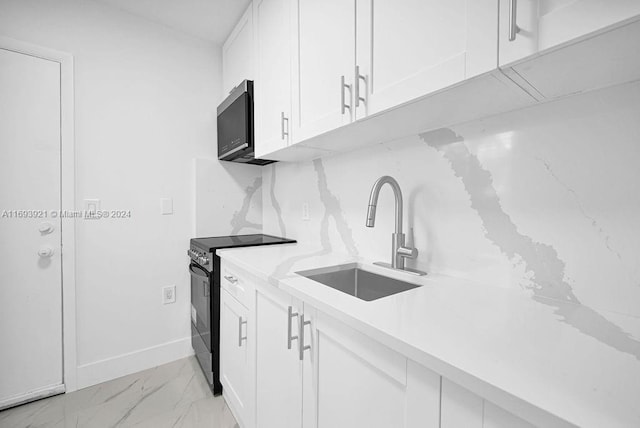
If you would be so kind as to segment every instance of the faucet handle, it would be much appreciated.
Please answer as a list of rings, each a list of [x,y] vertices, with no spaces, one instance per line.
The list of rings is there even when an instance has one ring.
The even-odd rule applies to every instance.
[[[397,251],[398,255],[402,256],[401,257],[414,259],[416,258],[418,254],[418,250],[416,248],[406,247],[399,247]]]

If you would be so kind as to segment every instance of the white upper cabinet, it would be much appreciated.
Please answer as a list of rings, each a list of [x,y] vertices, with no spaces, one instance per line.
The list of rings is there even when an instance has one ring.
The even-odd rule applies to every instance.
[[[507,76],[537,100],[551,99],[632,81],[640,78],[640,50],[637,45],[640,38],[640,0],[500,0],[500,67]]]
[[[255,29],[256,40],[257,76],[254,83],[255,95],[254,99],[255,113],[255,145],[256,157],[262,157],[276,150],[287,146],[291,140],[291,31],[292,27],[291,18],[291,0],[255,0],[254,5]]]
[[[501,67],[509,64],[531,55],[576,39],[603,29],[614,24],[620,23],[640,13],[640,1],[636,0],[500,0],[500,50],[499,54]]]
[[[293,75],[294,125],[293,129],[295,141],[300,141],[336,128],[351,121],[352,117],[352,100],[353,74],[355,65],[356,33],[356,0],[293,0],[297,19],[294,23],[294,47],[293,54],[295,67]]]
[[[254,58],[253,13],[251,4],[240,19],[222,47],[222,62],[223,76],[222,74],[223,87],[222,100],[231,92],[231,90],[245,79],[254,79]]]
[[[402,0],[359,0],[357,22],[357,68],[350,80],[354,82],[356,117],[361,118],[369,114],[382,111],[477,75],[495,69],[497,65],[497,0]],[[359,72],[358,81],[355,74]]]

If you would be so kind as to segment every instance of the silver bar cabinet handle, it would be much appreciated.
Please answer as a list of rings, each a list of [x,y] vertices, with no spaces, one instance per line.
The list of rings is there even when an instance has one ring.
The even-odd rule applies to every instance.
[[[298,339],[298,336],[292,336],[292,318],[294,317],[298,317],[298,312],[294,313],[293,310],[292,306],[288,306],[288,337],[287,335],[288,342],[288,349],[290,350],[292,345],[292,341]]]
[[[516,35],[520,30],[518,27],[516,22],[517,18],[517,0],[509,0],[509,34],[508,41],[515,41]]]
[[[289,136],[288,127],[289,129],[289,119],[286,117],[284,112],[281,112],[281,139],[284,140],[286,139],[284,138]],[[287,124],[286,131],[285,130],[285,120]]]
[[[233,283],[234,284],[238,282],[238,279],[231,275],[224,275],[224,278],[231,283]]]
[[[350,109],[348,110],[351,111],[351,106],[348,104],[346,104],[345,97],[345,88],[349,90],[351,93],[351,85],[345,83],[345,77],[343,74],[341,77],[341,114],[345,114],[346,109]]]
[[[355,94],[354,99],[355,97],[355,108],[359,107],[361,100],[366,106],[366,95],[367,93],[365,89],[365,97],[360,97],[360,79],[364,82],[366,89],[367,81],[366,76],[361,75],[360,72],[359,65],[356,65],[355,70],[355,81],[354,86]]]
[[[301,316],[300,314],[300,321],[299,344],[299,359],[302,361],[304,357],[304,351],[307,350],[311,349],[311,345],[304,345],[305,340],[304,339],[304,329],[306,325],[310,325],[312,321],[308,320],[305,321],[303,313]]]
[[[239,322],[238,327],[238,346],[241,347],[242,345],[242,341],[247,339],[247,338],[246,334],[243,338],[242,333],[242,325],[246,325],[248,321],[244,320],[244,322],[241,316],[238,319]]]

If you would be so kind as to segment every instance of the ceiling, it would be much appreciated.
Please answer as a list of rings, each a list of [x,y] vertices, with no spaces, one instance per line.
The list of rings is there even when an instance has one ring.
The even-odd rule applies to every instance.
[[[224,42],[238,20],[249,4],[251,0],[97,0],[155,22],[159,23],[196,37],[220,44]]]

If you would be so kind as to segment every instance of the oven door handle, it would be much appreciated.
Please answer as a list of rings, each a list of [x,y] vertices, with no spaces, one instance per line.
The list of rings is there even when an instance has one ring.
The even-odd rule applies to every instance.
[[[202,277],[208,280],[209,279],[209,275],[207,271],[206,271],[202,268],[194,264],[190,264],[189,267],[190,272],[195,276],[200,277]],[[199,274],[195,272],[193,268],[195,268],[199,270],[204,273],[206,274],[204,275],[199,275]]]

